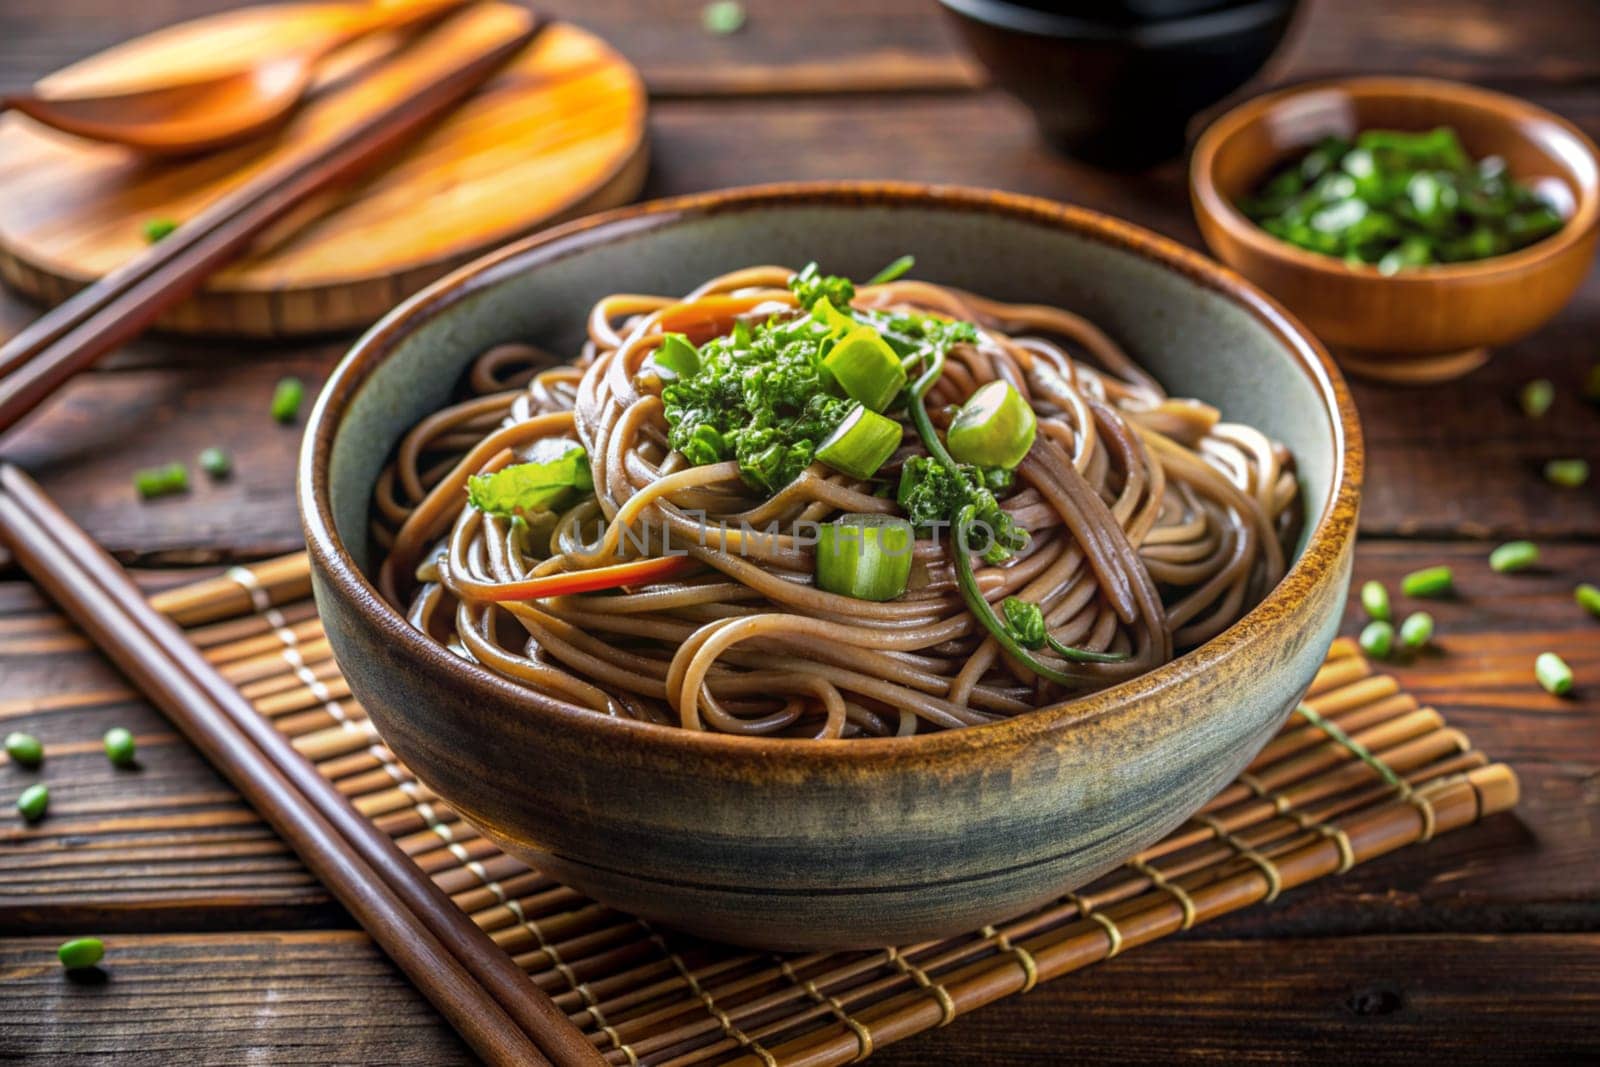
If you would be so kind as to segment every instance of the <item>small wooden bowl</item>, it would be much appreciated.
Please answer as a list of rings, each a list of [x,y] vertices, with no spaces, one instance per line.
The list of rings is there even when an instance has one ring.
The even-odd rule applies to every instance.
[[[1600,226],[1600,152],[1582,132],[1561,117],[1513,97],[1465,85],[1432,79],[1375,77],[1310,83],[1263,95],[1227,112],[1204,132],[1194,150],[1190,173],[1191,202],[1205,241],[1218,257],[1283,302],[1329,346],[1346,369],[1360,376],[1391,382],[1418,384],[1458,378],[1486,362],[1491,347],[1515,341],[1540,327],[1566,304],[1588,271]],[[1392,275],[1298,248],[1263,231],[1234,205],[1278,165],[1328,135],[1350,136],[1369,128],[1424,130],[1443,125],[1453,127],[1473,158],[1501,155],[1517,180],[1545,191],[1568,217],[1561,231],[1520,251],[1476,262],[1425,267]]]

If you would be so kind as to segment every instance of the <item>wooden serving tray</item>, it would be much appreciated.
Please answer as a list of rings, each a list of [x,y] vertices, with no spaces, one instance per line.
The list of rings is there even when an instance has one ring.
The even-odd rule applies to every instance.
[[[335,786],[342,796],[416,861],[416,878],[430,878],[543,988],[609,1064],[825,1067],[855,1062],[885,1044],[953,1022],[961,1015],[1050,980],[1404,847],[1418,845],[1515,805],[1518,788],[1514,772],[1474,749],[1469,738],[1372,668],[1349,639],[1337,640],[1299,711],[1242,775],[1179,830],[1111,874],[1027,915],[944,941],[852,952],[797,954],[758,952],[706,942],[660,928],[589,900],[499,851],[405,768],[387,748],[337,670],[310,597],[307,561],[302,553],[157,595],[152,603],[182,625],[205,655]]]
[[[319,202],[267,235],[254,254],[217,274],[203,292],[160,322],[168,330],[203,334],[284,337],[365,327],[412,291],[490,248],[553,221],[624,203],[636,195],[644,180],[646,96],[640,76],[617,52],[587,31],[557,22],[466,104],[410,145],[372,176]],[[325,138],[436,70],[450,56],[529,17],[509,4],[478,4],[413,38],[390,34],[357,42],[325,61],[312,96],[278,132],[226,150],[184,160],[158,160],[62,134],[15,113],[0,117],[0,277],[29,296],[54,304],[144,248],[143,223],[159,217],[181,222],[266,166]],[[326,4],[286,4],[246,8],[177,25],[97,54],[42,81],[42,91],[135,85],[236,67],[250,57],[280,52],[303,40]]]

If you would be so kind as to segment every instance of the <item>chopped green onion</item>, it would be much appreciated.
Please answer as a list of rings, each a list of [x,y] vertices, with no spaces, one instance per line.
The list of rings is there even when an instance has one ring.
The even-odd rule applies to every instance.
[[[884,284],[895,280],[906,274],[915,264],[914,256],[907,254],[901,256],[886,266],[864,284],[869,286]]]
[[[146,242],[150,244],[156,243],[168,236],[177,229],[178,223],[174,220],[165,217],[148,219],[142,226],[142,233]]]
[[[1581,583],[1574,590],[1574,600],[1591,615],[1600,618],[1600,588],[1590,583]]]
[[[186,491],[188,487],[188,471],[182,463],[172,462],[160,467],[144,469],[134,473],[134,485],[140,497],[147,499]]]
[[[30,822],[36,821],[42,817],[48,807],[49,799],[49,791],[44,783],[36,783],[23,790],[17,801],[16,806],[23,819]]]
[[[75,969],[91,967],[100,962],[104,955],[104,944],[100,939],[91,937],[71,939],[58,947],[58,959],[63,966],[69,969]]]
[[[230,476],[232,468],[231,458],[227,452],[220,447],[212,446],[202,450],[198,457],[199,466],[210,476],[214,479],[222,479]]]
[[[1524,570],[1536,565],[1539,559],[1539,548],[1532,542],[1524,540],[1505,543],[1496,548],[1490,555],[1489,562],[1491,569],[1498,573],[1508,573]]]
[[[1363,608],[1370,619],[1377,621],[1392,621],[1392,613],[1389,595],[1385,586],[1380,581],[1370,580],[1361,585],[1360,598]]]
[[[685,335],[677,333],[667,333],[662,342],[655,351],[652,358],[656,366],[680,378],[690,377],[698,372],[700,365],[699,352]]]
[[[1429,598],[1445,596],[1453,592],[1453,572],[1449,566],[1434,566],[1407,574],[1402,580],[1401,586],[1403,595],[1410,597]]]
[[[1539,418],[1548,412],[1553,403],[1555,396],[1554,384],[1548,379],[1541,378],[1530,381],[1523,386],[1519,394],[1519,402],[1524,413],[1531,418]]]
[[[281,379],[276,385],[270,407],[271,415],[276,421],[286,424],[293,422],[297,416],[304,396],[304,386],[299,378],[290,376]]]
[[[849,514],[819,528],[815,574],[818,587],[828,592],[876,602],[892,600],[904,593],[909,579],[914,546],[914,534],[910,523],[903,518],[878,514]]]
[[[896,421],[858,404],[838,427],[817,449],[816,458],[831,467],[854,478],[863,479],[872,477],[901,445],[904,428]]]
[[[716,0],[702,7],[701,16],[702,28],[708,33],[721,36],[730,35],[739,31],[745,25],[746,17],[743,5],[735,0]]]
[[[1568,694],[1573,688],[1573,674],[1570,668],[1560,656],[1552,652],[1543,652],[1536,659],[1534,669],[1536,679],[1544,689],[1554,695],[1561,696]]]
[[[474,475],[468,479],[468,505],[476,509],[502,518],[525,517],[530,513],[551,510],[572,491],[585,492],[593,489],[592,473],[585,449],[570,440],[550,438],[527,462],[511,465],[490,473]]]
[[[1394,628],[1391,623],[1379,620],[1368,623],[1359,635],[1358,642],[1360,646],[1368,655],[1381,659],[1387,658],[1392,650],[1395,634]]]
[[[119,767],[128,767],[134,765],[136,748],[134,737],[130,731],[122,727],[115,727],[104,733],[103,742],[106,755],[112,764]]]
[[[42,743],[33,735],[21,732],[12,732],[4,738],[4,748],[10,759],[20,766],[32,769],[40,765],[44,756]]]
[[[816,300],[811,309],[812,316],[830,328],[830,336],[839,337],[857,328],[858,324],[851,315],[837,307],[827,297]]]
[[[1409,650],[1417,650],[1427,644],[1431,638],[1434,630],[1434,620],[1428,612],[1417,612],[1409,615],[1400,626],[1399,635],[1402,646]]]
[[[847,395],[876,412],[882,412],[907,385],[907,376],[895,351],[871,326],[861,325],[846,333],[831,349],[823,359],[823,365]]]
[[[1545,464],[1543,473],[1546,480],[1555,485],[1565,488],[1579,488],[1587,482],[1589,475],[1589,466],[1585,460],[1577,458],[1552,459]]]
[[[1037,419],[1030,405],[1010,383],[997,380],[986,384],[973,393],[956,415],[946,434],[946,444],[952,456],[961,461],[987,467],[1016,468],[1034,444],[1037,428]]]

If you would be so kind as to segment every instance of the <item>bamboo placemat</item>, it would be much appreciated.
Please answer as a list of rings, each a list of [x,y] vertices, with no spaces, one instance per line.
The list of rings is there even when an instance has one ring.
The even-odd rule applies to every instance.
[[[611,1064],[824,1067],[863,1059],[880,1046],[950,1022],[982,1005],[1324,877],[1512,807],[1518,795],[1514,772],[1474,749],[1469,738],[1372,668],[1348,639],[1337,640],[1301,708],[1243,774],[1179,830],[1111,874],[1021,918],[943,941],[843,953],[780,954],[744,950],[694,939],[604,907],[500,852],[414,777],[387,748],[337,670],[312,602],[306,559],[302,553],[159,594],[152,603],[179,623],[205,655],[362,814],[382,830],[535,980]]]

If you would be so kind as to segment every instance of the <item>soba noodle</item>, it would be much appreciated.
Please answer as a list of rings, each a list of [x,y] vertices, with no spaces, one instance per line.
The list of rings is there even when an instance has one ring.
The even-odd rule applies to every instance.
[[[701,340],[746,324],[801,315],[786,267],[757,267],[714,278],[683,298],[614,294],[594,305],[578,360],[562,365],[527,345],[500,346],[483,355],[470,371],[470,397],[423,420],[404,438],[376,490],[374,537],[386,554],[379,577],[382,590],[418,626],[462,656],[530,689],[599,714],[732,734],[827,738],[901,735],[989,723],[1095,690],[1153,669],[1229,627],[1279,580],[1301,516],[1292,459],[1283,446],[1195,400],[1171,398],[1097,326],[1061,308],[1000,302],[911,279],[860,287],[852,304],[859,311],[917,312],[974,323],[978,341],[955,344],[926,400],[935,425],[987,381],[1010,382],[1037,414],[1037,437],[999,503],[1031,539],[1010,561],[975,569],[985,601],[1014,597],[1038,604],[1052,637],[1075,648],[1122,655],[1116,662],[1068,662],[1047,651],[1038,656],[1070,677],[1066,682],[1042,678],[1003,650],[961,597],[950,541],[918,535],[909,589],[879,603],[823,591],[813,580],[814,550],[796,524],[827,522],[842,513],[898,513],[890,486],[907,459],[927,452],[911,432],[874,481],[857,480],[816,462],[772,496],[749,487],[735,461],[694,466],[667,445],[669,428],[651,356],[666,329],[697,331]],[[578,442],[590,458],[594,489],[565,504],[537,530],[466,505],[468,477],[525,460],[550,441]],[[660,533],[643,553],[630,530],[659,531],[698,565],[684,574],[607,593],[502,600],[508,584],[662,553]]]

